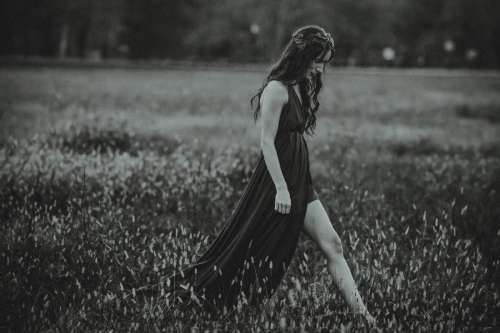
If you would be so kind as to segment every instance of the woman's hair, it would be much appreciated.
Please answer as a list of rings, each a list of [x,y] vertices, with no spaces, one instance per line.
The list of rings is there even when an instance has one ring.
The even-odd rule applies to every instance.
[[[320,27],[315,25],[310,25],[299,28],[294,32],[279,59],[271,68],[270,72],[267,76],[256,94],[251,98],[250,103],[252,108],[256,99],[257,105],[254,112],[254,120],[257,121],[260,111],[260,99],[263,91],[268,82],[272,80],[278,80],[288,86],[298,84],[302,102],[302,106],[305,110],[307,115],[305,130],[309,135],[313,135],[316,124],[316,118],[315,114],[318,110],[319,104],[317,97],[322,86],[321,73],[313,75],[311,79],[306,78],[307,70],[313,60],[324,57],[330,49],[331,55],[328,61],[333,58],[334,52],[334,42],[330,34]]]

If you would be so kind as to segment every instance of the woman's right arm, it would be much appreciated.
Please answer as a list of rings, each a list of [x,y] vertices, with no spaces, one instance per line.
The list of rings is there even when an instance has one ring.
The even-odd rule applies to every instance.
[[[267,168],[275,186],[277,192],[275,204],[275,209],[282,213],[289,213],[291,204],[290,196],[288,190],[286,182],[281,169],[275,145],[275,138],[277,133],[282,106],[288,101],[288,94],[286,89],[281,83],[274,81],[270,81],[264,89],[261,98],[261,106],[262,118],[260,144]]]

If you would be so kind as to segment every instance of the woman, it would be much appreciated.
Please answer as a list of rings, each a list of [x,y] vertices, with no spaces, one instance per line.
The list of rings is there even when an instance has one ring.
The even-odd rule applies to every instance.
[[[316,192],[313,188],[309,169],[308,150],[303,133],[313,134],[319,104],[317,98],[322,85],[321,78],[325,65],[334,56],[334,42],[330,35],[319,26],[306,26],[295,31],[277,63],[273,66],[263,85],[251,100],[251,105],[258,101],[254,114],[255,122],[261,115],[261,153],[258,162],[239,202],[217,237],[197,262],[169,278],[174,284],[174,290],[183,292],[182,285],[198,303],[213,304],[217,308],[234,306],[241,300],[257,305],[272,295],[279,284],[290,263],[296,248],[300,232],[304,232],[317,243],[327,260],[328,268],[345,299],[354,312],[360,314],[372,325],[375,321],[362,301],[348,266],[344,258],[342,245]]]

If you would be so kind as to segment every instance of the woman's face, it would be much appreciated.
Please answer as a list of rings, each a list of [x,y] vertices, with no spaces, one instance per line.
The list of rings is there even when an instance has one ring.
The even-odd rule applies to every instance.
[[[312,61],[306,72],[306,76],[310,78],[315,75],[317,75],[323,73],[325,66],[326,63],[330,60],[331,54],[331,50],[328,50],[324,55],[322,59],[316,59]]]

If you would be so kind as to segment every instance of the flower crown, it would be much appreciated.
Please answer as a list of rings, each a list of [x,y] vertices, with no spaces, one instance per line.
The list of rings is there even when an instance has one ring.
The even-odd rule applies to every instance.
[[[334,41],[330,33],[324,31],[318,31],[311,35],[306,39],[303,32],[297,32],[292,35],[293,42],[296,44],[299,49],[303,49],[307,44],[315,42],[320,44],[324,47],[329,46],[334,53],[335,46]]]

